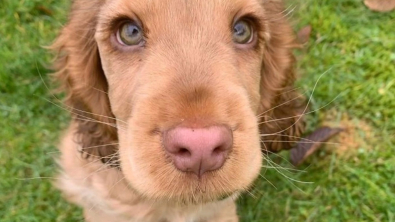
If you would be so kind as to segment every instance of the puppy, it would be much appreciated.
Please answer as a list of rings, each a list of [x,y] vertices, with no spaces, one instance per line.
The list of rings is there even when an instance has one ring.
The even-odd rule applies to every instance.
[[[292,49],[297,46],[292,30],[285,18],[282,2],[278,0],[133,0],[74,0],[67,24],[62,30],[52,48],[58,53],[55,76],[66,93],[66,104],[70,109],[73,118],[60,144],[61,156],[59,162],[62,170],[57,184],[69,201],[83,207],[86,221],[100,222],[159,221],[179,222],[226,221],[238,221],[234,200],[242,192],[248,189],[259,174],[264,153],[290,148],[294,139],[300,135],[303,127],[301,119],[302,111],[300,97],[293,88],[294,79]]]

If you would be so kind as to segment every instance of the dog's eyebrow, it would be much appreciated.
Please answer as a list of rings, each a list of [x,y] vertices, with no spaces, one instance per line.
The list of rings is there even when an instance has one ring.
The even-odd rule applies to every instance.
[[[233,22],[235,22],[242,18],[248,19],[255,23],[258,27],[263,27],[264,24],[263,24],[266,18],[264,11],[264,9],[261,4],[256,3],[254,4],[250,4],[240,8],[237,12],[236,10],[233,20]]]
[[[262,5],[258,3],[251,3],[249,4],[244,6],[239,9],[235,14],[235,18],[239,18],[248,15],[255,17],[257,19],[264,19],[265,17],[264,9]]]
[[[143,27],[143,25],[138,15],[132,13],[129,15],[123,14],[117,13],[119,14],[114,14],[110,16],[106,17],[99,18],[98,22],[100,28],[96,31],[101,32],[110,32],[115,30],[120,24],[121,23],[126,21],[130,21],[134,22],[138,25],[142,27]]]

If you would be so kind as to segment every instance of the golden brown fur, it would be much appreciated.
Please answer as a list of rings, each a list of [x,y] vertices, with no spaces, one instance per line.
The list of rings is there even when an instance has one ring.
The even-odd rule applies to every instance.
[[[67,94],[66,104],[71,108],[73,120],[62,142],[60,164],[63,170],[59,185],[69,199],[83,207],[86,219],[92,221],[238,221],[233,201],[241,191],[247,190],[261,169],[262,154],[261,149],[273,152],[290,148],[294,139],[303,131],[300,116],[302,112],[300,100],[293,87],[294,79],[292,49],[296,46],[292,30],[286,20],[282,2],[277,0],[213,0],[208,1],[160,0],[135,1],[119,0],[74,0],[68,23],[63,29],[53,47],[59,54],[56,65],[57,77]],[[162,149],[161,132],[176,125],[205,127],[215,124],[225,124],[231,127],[233,134],[233,149],[224,165],[218,170],[206,173],[201,177],[178,171]],[[132,50],[123,48],[116,44],[113,36],[118,18],[138,19],[144,26],[147,40],[144,47]],[[237,16],[252,16],[259,40],[253,48],[247,49],[234,48],[229,26]]]

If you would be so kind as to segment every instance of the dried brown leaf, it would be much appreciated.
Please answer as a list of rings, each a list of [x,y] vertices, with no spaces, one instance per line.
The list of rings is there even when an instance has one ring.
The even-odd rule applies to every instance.
[[[308,25],[299,30],[299,33],[298,31],[297,36],[299,43],[303,44],[307,43],[310,38],[311,33],[312,29],[311,25]]]
[[[383,12],[387,12],[392,10],[395,9],[395,0],[365,0],[364,3],[370,10],[374,11]]]
[[[295,147],[291,150],[291,154],[290,156],[291,162],[294,166],[298,166],[299,165],[306,159],[321,147],[325,144],[325,142],[341,132],[344,129],[339,128],[323,127],[316,130],[305,138],[298,142]]]

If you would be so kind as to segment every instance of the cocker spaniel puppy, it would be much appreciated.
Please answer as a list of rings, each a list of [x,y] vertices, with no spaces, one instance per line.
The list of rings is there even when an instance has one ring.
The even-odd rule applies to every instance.
[[[57,72],[55,76],[66,93],[66,106],[70,108],[73,118],[60,144],[61,156],[59,162],[62,169],[58,182],[59,187],[70,201],[83,207],[86,221],[99,222],[128,222],[132,221],[155,222],[166,221],[171,222],[238,221],[234,200],[242,192],[249,188],[259,174],[265,153],[290,148],[294,139],[300,135],[303,126],[300,120],[304,107],[293,87],[294,79],[292,49],[297,46],[292,30],[285,18],[282,2],[278,0],[74,0],[67,25],[63,28],[52,48],[59,54],[55,65]]]

